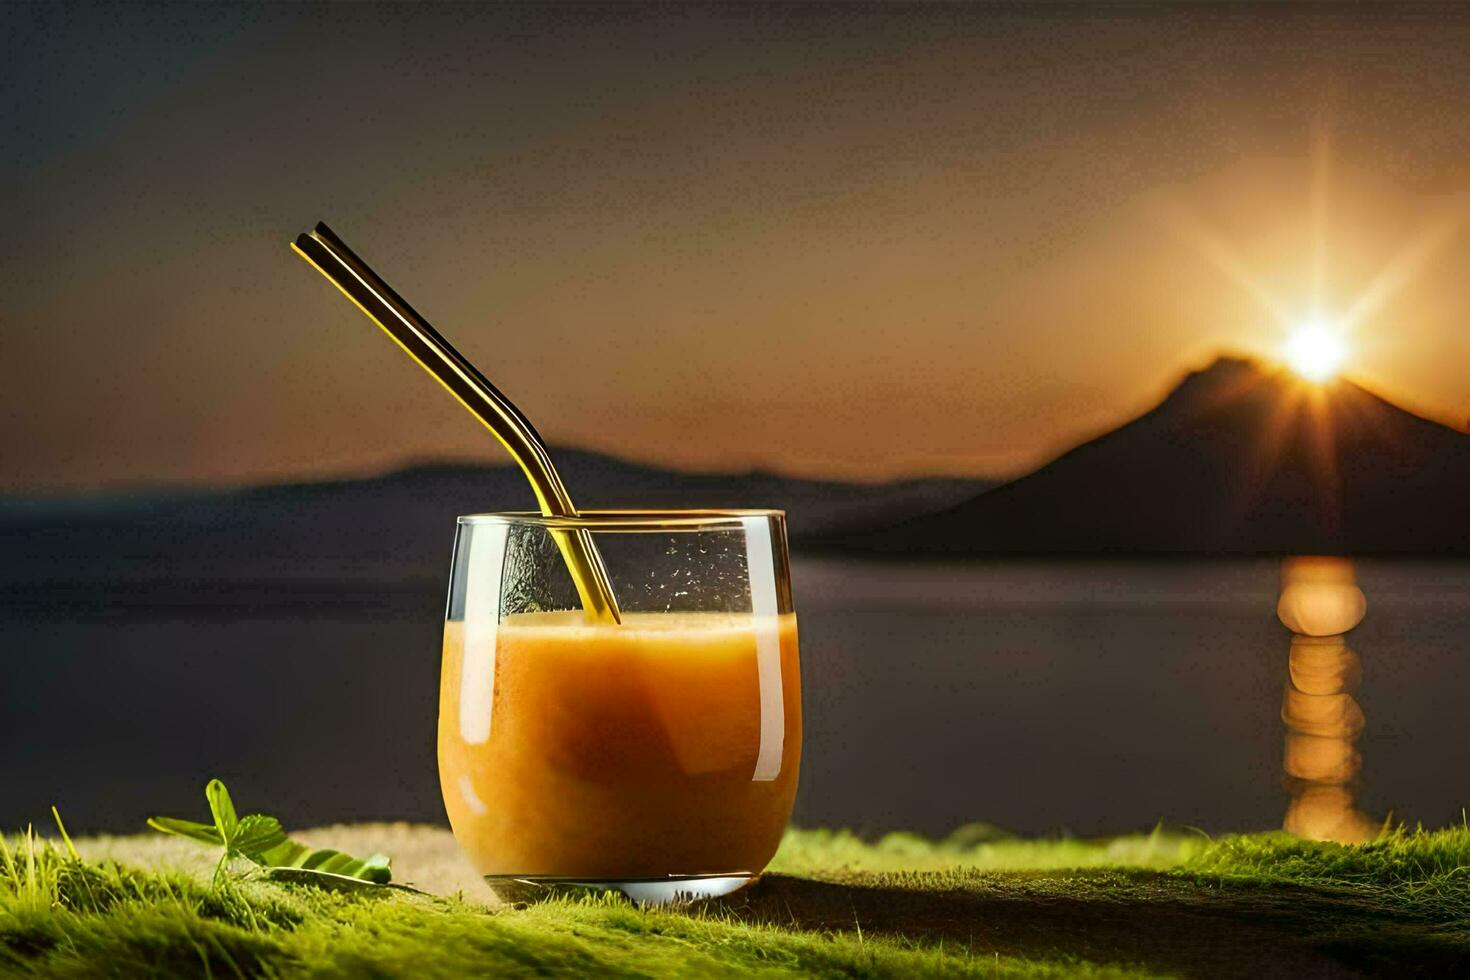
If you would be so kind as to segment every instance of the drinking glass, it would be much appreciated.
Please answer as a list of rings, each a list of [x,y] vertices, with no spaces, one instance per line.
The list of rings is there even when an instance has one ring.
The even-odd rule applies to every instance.
[[[791,600],[784,514],[776,510],[583,512],[577,519],[513,513],[459,517],[444,637],[438,741],[439,769],[446,810],[458,842],[498,894],[514,900],[570,888],[612,889],[643,903],[714,897],[740,889],[762,871],[780,843],[796,791],[802,732],[796,623]],[[622,623],[596,622],[583,613],[556,536],[589,531],[603,559],[622,615]]]

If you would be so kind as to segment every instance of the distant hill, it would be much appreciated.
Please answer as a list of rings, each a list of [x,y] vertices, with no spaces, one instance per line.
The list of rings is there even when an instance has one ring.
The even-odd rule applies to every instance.
[[[1068,452],[1029,475],[932,514],[914,517],[881,531],[833,536],[830,546],[844,551],[907,557],[1017,555],[1465,554],[1470,553],[1470,436],[1405,411],[1351,382],[1339,380],[1317,389],[1246,359],[1222,357],[1205,369],[1188,375],[1155,409]]]
[[[0,500],[0,605],[97,607],[225,605],[354,601],[391,602],[393,595],[443,591],[457,514],[532,509],[534,502],[520,472],[512,467],[447,464],[419,466],[371,478],[204,492],[164,492]],[[879,526],[952,504],[987,486],[983,481],[930,479],[871,485],[789,479],[768,474],[687,474],[643,466],[592,453],[560,449],[553,457],[580,506],[590,508],[637,507],[769,507],[787,510],[792,542]]]
[[[673,472],[579,451],[556,451],[557,464],[583,507],[775,507],[788,510],[793,547],[895,558],[957,558],[1004,555],[1470,554],[1470,436],[1402,410],[1347,380],[1316,389],[1248,360],[1222,358],[1187,377],[1154,409],[1007,485],[939,478],[873,485],[789,479],[768,474],[694,474]],[[155,492],[0,500],[0,605],[20,610],[244,607],[420,604],[444,588],[456,514],[530,508],[530,495],[519,472],[508,465],[441,464],[418,466],[371,478],[200,492]]]

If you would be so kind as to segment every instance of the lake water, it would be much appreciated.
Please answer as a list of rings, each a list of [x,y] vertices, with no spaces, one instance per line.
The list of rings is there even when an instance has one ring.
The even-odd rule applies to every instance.
[[[1287,806],[1281,713],[1291,635],[1277,622],[1278,562],[1015,562],[950,566],[796,560],[793,573],[801,633],[806,741],[796,822],[877,832],[901,828],[937,835],[969,821],[986,821],[1017,832],[1099,834],[1149,828],[1160,821],[1218,831],[1279,827]],[[236,599],[121,612],[12,608],[0,613],[0,732],[7,750],[0,766],[0,827],[45,821],[54,802],[78,831],[137,830],[150,813],[201,814],[203,782],[212,774],[225,778],[245,808],[268,808],[296,826],[366,818],[443,822],[433,758],[442,594],[412,587],[381,597],[322,597],[308,605]],[[1363,561],[1356,574],[1369,603],[1366,621],[1348,637],[1362,664],[1359,806],[1365,813],[1439,825],[1458,820],[1470,797],[1470,563]]]

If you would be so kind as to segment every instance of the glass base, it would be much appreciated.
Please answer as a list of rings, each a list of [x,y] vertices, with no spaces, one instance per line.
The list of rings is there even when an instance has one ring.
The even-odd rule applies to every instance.
[[[640,905],[670,905],[689,904],[730,895],[755,882],[759,876],[750,872],[719,875],[672,875],[655,878],[631,879],[594,879],[546,876],[507,876],[487,875],[483,878],[498,898],[506,902],[535,902],[553,898],[615,892]]]

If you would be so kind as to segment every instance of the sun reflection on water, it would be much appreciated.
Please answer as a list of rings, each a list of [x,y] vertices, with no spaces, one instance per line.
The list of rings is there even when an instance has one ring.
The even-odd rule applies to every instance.
[[[1291,558],[1283,563],[1278,618],[1293,632],[1281,715],[1286,728],[1283,768],[1291,798],[1283,824],[1285,831],[1310,839],[1354,844],[1375,838],[1379,826],[1357,807],[1357,778],[1363,761],[1356,744],[1365,726],[1363,711],[1352,695],[1361,678],[1361,661],[1346,642],[1346,634],[1359,624],[1366,612],[1366,600],[1356,581],[1354,567],[1347,558]]]

